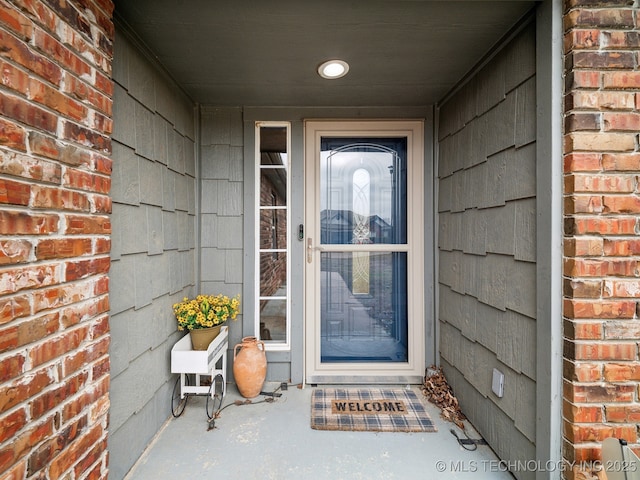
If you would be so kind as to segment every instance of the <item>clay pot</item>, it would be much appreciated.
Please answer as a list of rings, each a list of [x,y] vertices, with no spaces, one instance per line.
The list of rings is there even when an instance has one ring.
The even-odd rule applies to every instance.
[[[241,395],[246,398],[253,398],[259,395],[266,377],[267,365],[264,342],[260,341],[254,336],[243,338],[241,343],[235,345],[234,350],[233,372],[237,387]]]

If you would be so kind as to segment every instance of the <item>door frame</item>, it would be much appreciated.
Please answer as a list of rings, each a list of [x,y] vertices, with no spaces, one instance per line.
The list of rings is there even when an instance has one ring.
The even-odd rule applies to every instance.
[[[425,306],[425,294],[429,289],[425,289],[425,186],[425,135],[424,120],[305,120],[305,243],[305,299],[304,328],[305,376],[307,383],[421,383],[424,374],[427,313]],[[320,360],[320,330],[319,307],[320,272],[318,264],[319,214],[319,190],[317,186],[319,175],[319,144],[321,136],[344,137],[364,136],[379,137],[407,136],[408,140],[407,157],[407,202],[411,207],[408,213],[408,259],[408,297],[409,361],[400,363],[375,363],[323,364]]]

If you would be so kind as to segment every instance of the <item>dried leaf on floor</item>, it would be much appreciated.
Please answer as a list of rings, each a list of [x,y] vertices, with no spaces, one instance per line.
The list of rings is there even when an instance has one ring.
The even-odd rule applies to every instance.
[[[431,403],[433,403],[441,409],[441,417],[455,424],[464,431],[464,426],[463,422],[466,418],[459,407],[459,403],[445,377],[442,367],[431,366],[427,369],[422,390],[424,394]]]

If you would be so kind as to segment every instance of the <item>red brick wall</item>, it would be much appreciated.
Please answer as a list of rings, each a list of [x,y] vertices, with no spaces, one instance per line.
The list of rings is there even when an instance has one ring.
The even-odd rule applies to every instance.
[[[110,145],[112,94],[111,71],[113,28],[111,0],[0,0],[0,479],[45,478],[107,478],[106,430],[109,405],[109,363],[108,280],[110,241]]]
[[[265,253],[260,255],[260,282],[261,288],[260,295],[267,296],[276,294],[277,290],[286,284],[287,267],[286,262],[286,253],[280,252],[275,254],[271,253]],[[260,240],[259,249],[265,249],[286,248],[286,235],[287,231],[286,218],[286,210],[261,210],[260,223]],[[260,197],[260,205],[286,205],[286,200],[268,178],[264,176],[261,180]],[[285,243],[274,245],[272,229],[275,225],[277,229],[276,236],[277,242]],[[261,301],[261,309],[266,305],[267,301]]]
[[[600,441],[609,436],[624,438],[640,452],[637,423],[640,418],[640,365],[638,361],[640,334],[638,303],[640,296],[640,260],[638,175],[640,171],[640,151],[637,146],[640,127],[640,30],[640,12],[632,0],[566,0],[564,17],[566,85],[565,90],[564,167],[565,218],[564,225],[564,428],[564,457],[571,462],[592,461],[600,458]]]

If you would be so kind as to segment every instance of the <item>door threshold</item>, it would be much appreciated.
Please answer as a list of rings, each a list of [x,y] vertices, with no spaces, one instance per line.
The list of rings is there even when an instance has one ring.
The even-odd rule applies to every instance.
[[[400,376],[374,376],[352,375],[343,375],[339,376],[331,375],[313,375],[306,378],[306,384],[324,384],[343,385],[347,384],[358,385],[421,385],[425,379],[421,376],[416,375]]]

